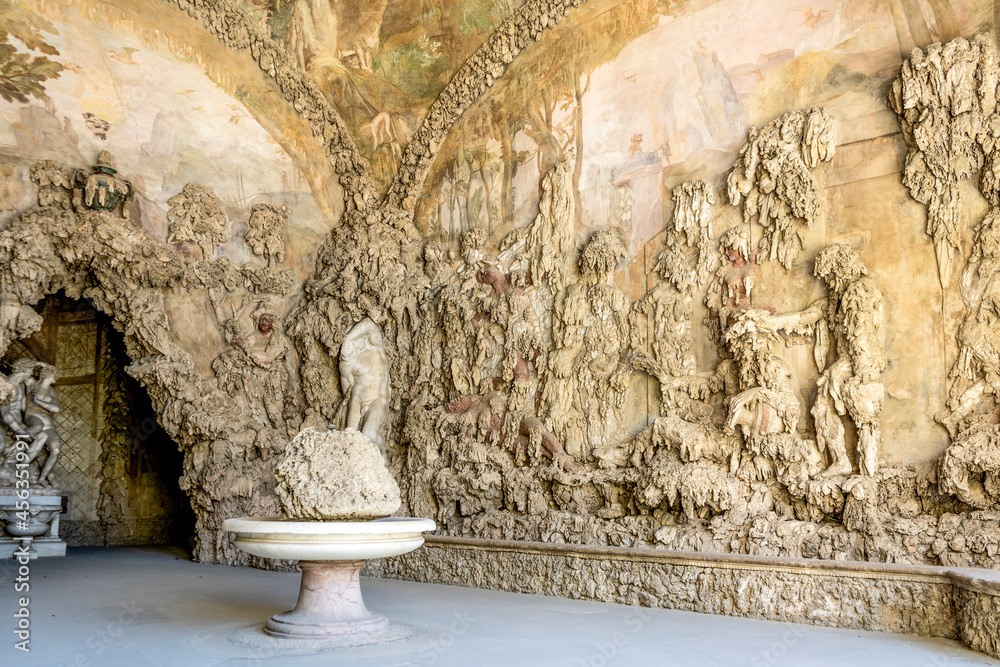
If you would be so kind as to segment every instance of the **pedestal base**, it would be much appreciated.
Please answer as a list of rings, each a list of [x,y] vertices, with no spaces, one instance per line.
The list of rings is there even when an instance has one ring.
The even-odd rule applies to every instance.
[[[265,633],[275,637],[297,639],[328,639],[358,636],[373,636],[386,631],[391,626],[386,616],[369,612],[363,602],[360,586],[360,570],[365,561],[299,561],[302,576],[298,601],[293,610],[274,615],[265,625]]]
[[[33,488],[26,500],[27,508],[18,494],[24,492],[12,487],[0,487],[0,559],[9,559],[18,551],[25,538],[31,537],[29,545],[29,557],[65,556],[67,544],[58,537],[59,520],[62,503],[61,490],[49,488]]]
[[[29,558],[34,559],[40,557],[61,557],[66,555],[66,543],[58,538],[52,538],[46,537],[31,540],[29,547]],[[12,558],[20,549],[22,542],[16,539],[0,538],[0,560]]]

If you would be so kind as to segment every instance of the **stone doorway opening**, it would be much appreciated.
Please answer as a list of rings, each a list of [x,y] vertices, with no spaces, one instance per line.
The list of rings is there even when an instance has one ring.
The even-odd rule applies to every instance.
[[[55,366],[59,376],[55,384],[61,408],[54,418],[63,444],[51,478],[54,488],[62,489],[63,505],[58,534],[70,546],[176,545],[193,550],[195,515],[177,481],[181,478],[183,458],[176,443],[160,428],[145,390],[124,371],[129,362],[122,337],[107,315],[96,310],[90,301],[69,299],[62,292],[48,297],[35,307],[45,320],[41,329],[30,337],[13,342],[0,362],[0,372],[8,374],[16,359],[27,358]]]

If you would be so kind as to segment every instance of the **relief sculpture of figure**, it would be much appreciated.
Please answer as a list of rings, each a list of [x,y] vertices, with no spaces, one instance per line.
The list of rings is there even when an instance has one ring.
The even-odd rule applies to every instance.
[[[835,245],[822,250],[816,258],[815,274],[825,282],[829,291],[826,312],[826,322],[832,331],[836,357],[818,381],[819,392],[812,411],[816,424],[817,440],[821,450],[826,447],[833,456],[834,461],[824,474],[828,476],[851,473],[853,468],[847,456],[843,426],[838,415],[848,415],[857,427],[861,474],[872,476],[876,474],[881,440],[881,411],[884,398],[882,375],[886,367],[883,294],[856,252],[843,245]]]
[[[339,368],[342,390],[348,401],[346,427],[358,430],[376,444],[385,456],[385,443],[380,431],[388,413],[390,394],[389,368],[381,331],[371,319],[366,317],[355,325],[348,333],[341,346]]]
[[[726,331],[725,340],[736,366],[739,392],[728,399],[729,414],[725,426],[727,431],[732,432],[739,428],[749,451],[754,454],[754,465],[760,477],[770,477],[770,472],[766,470],[766,461],[772,458],[768,441],[773,434],[795,434],[801,408],[794,392],[794,377],[790,367],[778,350],[783,342],[771,325],[769,312],[755,309],[747,309],[737,314],[733,323]],[[736,451],[731,462],[731,472],[735,474],[740,464],[740,452]]]
[[[278,428],[282,425],[286,393],[290,376],[289,363],[291,348],[285,336],[275,329],[275,315],[266,311],[265,302],[246,298],[238,311],[233,312],[231,317],[225,316],[215,295],[212,295],[212,302],[223,331],[223,336],[233,348],[217,356],[212,365],[219,379],[220,388],[234,395],[240,391],[244,392],[252,414],[266,426]],[[256,306],[248,315],[251,305]],[[247,320],[254,326],[247,327]]]
[[[631,367],[630,350],[631,332],[628,297],[612,280],[617,266],[627,255],[620,233],[610,230],[599,230],[593,234],[580,256],[580,280],[557,293],[552,320],[554,350],[549,357],[550,376],[543,395],[554,432],[565,444],[567,453],[581,462],[596,461],[604,467],[623,466],[628,457],[624,450],[624,407]]]
[[[1000,209],[993,208],[974,231],[973,250],[962,276],[960,284],[966,315],[958,331],[959,354],[949,376],[952,381],[947,410],[937,415],[937,420],[949,430],[953,439],[967,422],[976,422],[982,417],[977,413],[990,410],[1000,395],[1000,300]],[[995,400],[988,400],[992,394]]]
[[[871,477],[877,472],[881,435],[881,413],[884,396],[882,376],[886,366],[885,341],[885,306],[882,292],[857,253],[846,245],[838,244],[826,248],[817,254],[814,274],[825,282],[828,292],[827,297],[813,303],[804,312],[776,318],[782,322],[777,327],[792,331],[798,328],[815,326],[816,344],[813,355],[822,374],[817,383],[817,397],[811,411],[815,423],[817,444],[821,451],[828,451],[832,461],[822,476],[852,475],[854,468],[847,452],[842,416],[848,416],[857,428],[860,473]]]

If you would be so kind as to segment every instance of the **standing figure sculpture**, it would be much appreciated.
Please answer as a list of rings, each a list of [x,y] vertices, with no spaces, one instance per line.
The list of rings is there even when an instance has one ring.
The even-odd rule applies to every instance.
[[[739,428],[747,449],[753,456],[754,467],[760,478],[772,476],[769,467],[776,448],[770,445],[773,436],[780,434],[795,434],[801,407],[794,391],[794,378],[791,368],[779,351],[784,342],[772,327],[769,313],[754,308],[738,312],[725,335],[725,341],[737,369],[737,393],[728,398],[728,415],[725,425],[726,432],[734,432]],[[736,450],[731,461],[730,473],[735,474],[740,466],[741,452]]]
[[[885,307],[883,294],[857,253],[845,245],[840,244],[826,247],[816,257],[814,274],[826,283],[828,296],[811,304],[804,312],[776,317],[777,327],[789,331],[815,326],[816,340],[814,355],[816,363],[822,374],[817,383],[817,397],[811,411],[815,424],[817,444],[821,452],[828,451],[832,461],[822,476],[852,475],[854,468],[847,451],[842,415],[848,416],[857,427],[859,464],[861,475],[873,476],[877,472],[881,435],[881,411],[885,393],[882,378],[886,365],[884,320]]]
[[[38,378],[27,384],[24,423],[33,439],[28,449],[27,458],[28,463],[36,461],[43,450],[47,452],[45,463],[41,466],[37,480],[39,485],[50,485],[48,479],[59,457],[61,442],[53,417],[60,409],[58,395],[53,385],[57,377],[56,368],[47,364],[40,364],[38,370]]]
[[[385,344],[378,326],[368,317],[355,324],[340,347],[340,386],[347,401],[347,427],[360,431],[379,447],[385,456],[385,442],[380,432],[389,412],[390,385],[389,380],[389,361],[385,353]]]
[[[14,362],[11,374],[6,378],[6,382],[10,388],[3,394],[9,394],[10,398],[0,401],[0,419],[7,427],[15,437],[20,436],[24,438],[29,436],[28,428],[24,423],[24,413],[26,405],[26,395],[25,384],[32,376],[37,365],[35,361],[22,357]],[[7,444],[3,429],[0,427],[0,445],[4,445],[1,453],[5,463],[14,453],[13,443]]]
[[[857,427],[860,474],[872,476],[877,472],[879,450],[881,442],[881,411],[885,393],[882,375],[886,366],[884,321],[885,311],[883,294],[856,252],[844,245],[834,245],[820,252],[816,259],[815,275],[824,281],[828,289],[825,318],[833,336],[834,360],[824,371],[818,382],[818,395],[812,410],[820,449],[829,449],[834,461],[823,475],[827,476],[852,474],[853,468],[847,454],[841,415],[848,415]],[[817,361],[823,361],[822,346],[818,344]],[[817,339],[822,340],[822,328]]]
[[[355,325],[348,333],[341,346],[339,368],[342,390],[348,402],[346,428],[352,428],[359,431],[375,443],[385,456],[385,441],[379,433],[388,413],[390,393],[389,367],[381,331],[371,319],[366,317]]]

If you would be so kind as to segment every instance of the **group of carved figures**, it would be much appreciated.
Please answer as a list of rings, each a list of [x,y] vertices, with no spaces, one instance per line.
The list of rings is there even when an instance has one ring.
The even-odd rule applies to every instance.
[[[51,477],[60,453],[61,440],[53,416],[59,412],[59,400],[54,384],[57,378],[56,368],[48,364],[21,357],[12,364],[12,372],[5,378],[0,375],[0,419],[11,434],[9,440],[0,426],[0,475],[10,475],[9,465],[18,464],[38,467],[37,476],[34,480],[38,485],[47,486],[51,484]]]
[[[819,190],[809,170],[832,156],[835,131],[828,113],[815,109],[783,115],[751,138],[730,180],[731,204],[743,202],[745,221],[711,240],[712,189],[702,181],[685,182],[674,189],[674,211],[653,269],[661,279],[633,305],[613,277],[628,254],[618,231],[601,229],[574,257],[571,228],[573,200],[567,167],[560,163],[543,180],[539,214],[531,225],[507,235],[497,255],[487,256],[485,233],[474,228],[461,236],[461,261],[455,269],[442,268],[432,244],[424,251],[428,274],[444,286],[435,294],[441,331],[443,416],[432,428],[446,439],[440,453],[407,454],[440,470],[418,472],[435,489],[440,520],[447,520],[457,503],[463,516],[481,505],[472,498],[489,486],[487,469],[505,469],[503,487],[516,486],[511,470],[546,456],[572,485],[591,485],[601,492],[606,516],[620,516],[622,488],[634,487],[638,468],[656,458],[643,435],[629,433],[626,401],[636,369],[656,379],[661,389],[659,427],[684,434],[674,440],[683,463],[725,460],[730,474],[741,479],[774,479],[799,486],[830,479],[840,488],[856,473],[869,478],[878,473],[885,366],[885,303],[880,289],[855,249],[837,243],[816,255],[813,269],[828,294],[799,312],[782,314],[752,304],[756,264],[780,258],[787,267],[803,247],[804,230],[817,215]],[[784,354],[787,337],[814,336],[814,357],[820,374],[811,411],[816,435],[803,438],[797,379]],[[697,372],[692,335],[694,299],[704,292],[709,334],[719,345],[721,360],[715,372]],[[756,215],[770,231],[755,254],[750,245],[750,221]],[[797,167],[786,173],[766,169],[778,152]],[[857,429],[857,456],[852,460],[845,419]],[[810,201],[788,199],[793,189]],[[410,438],[433,449],[433,441]],[[783,178],[792,185],[775,188]]]

